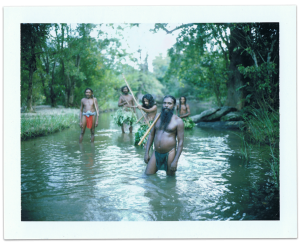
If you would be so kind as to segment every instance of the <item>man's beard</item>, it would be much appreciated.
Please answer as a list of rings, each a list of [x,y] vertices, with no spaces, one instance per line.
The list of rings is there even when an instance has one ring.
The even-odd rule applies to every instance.
[[[128,95],[129,92],[127,91],[128,92],[123,92],[124,95]]]
[[[162,110],[160,118],[161,119],[160,128],[161,130],[163,127],[164,132],[170,122],[173,115],[174,109],[174,108],[170,110],[165,108],[162,108]]]

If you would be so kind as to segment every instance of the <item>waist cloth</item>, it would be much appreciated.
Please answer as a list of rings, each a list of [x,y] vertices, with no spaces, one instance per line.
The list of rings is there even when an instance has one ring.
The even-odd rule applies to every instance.
[[[176,148],[171,149],[169,152],[163,154],[161,153],[157,153],[159,152],[155,151],[156,164],[156,173],[159,170],[165,170],[167,173],[168,167],[168,156],[170,152]]]
[[[93,116],[96,115],[96,112],[86,111],[88,112],[83,112],[83,115],[86,116],[86,122],[87,122],[86,124],[87,128],[91,129],[93,124]]]

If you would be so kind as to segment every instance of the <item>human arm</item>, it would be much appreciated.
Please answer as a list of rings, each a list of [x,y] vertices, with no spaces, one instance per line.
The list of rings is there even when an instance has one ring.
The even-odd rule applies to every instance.
[[[188,104],[187,103],[186,108],[187,113],[180,116],[178,117],[182,118],[185,118],[189,116],[190,114],[190,109]]]
[[[172,163],[171,164],[170,169],[173,173],[174,172],[177,170],[178,161],[180,156],[183,149],[184,135],[184,124],[182,120],[183,119],[178,118],[177,121],[177,137],[178,145],[176,153]]]
[[[127,104],[126,100],[125,99],[124,103],[121,95],[118,102],[118,107],[121,107],[125,105],[126,104]]]
[[[83,127],[81,119],[82,118],[83,108],[83,100],[82,98],[81,103],[79,117],[79,125],[81,129]]]
[[[145,111],[147,113],[153,112],[157,110],[157,106],[155,105],[152,107],[148,109],[145,108],[140,105],[136,106],[141,110]]]
[[[97,114],[96,115],[95,127],[99,126],[98,125],[99,111],[98,103],[96,98],[94,98],[94,106]]]
[[[155,124],[150,131],[147,142],[146,147],[144,159],[144,160],[147,165],[150,159],[149,155],[149,151],[154,139],[155,135]],[[155,119],[156,119],[158,115],[156,115]]]

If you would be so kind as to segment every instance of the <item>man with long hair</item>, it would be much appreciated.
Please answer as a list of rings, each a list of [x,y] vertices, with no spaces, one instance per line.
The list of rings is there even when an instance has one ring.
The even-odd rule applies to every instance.
[[[190,108],[188,104],[187,105],[187,101],[186,97],[182,96],[179,99],[179,104],[176,109],[177,111],[177,115],[181,118],[182,118],[184,124],[184,128],[187,129],[192,129],[195,125],[195,124],[191,118],[189,117],[190,113]]]
[[[82,142],[86,127],[90,129],[91,129],[91,142],[94,142],[95,127],[99,126],[98,125],[98,120],[99,116],[98,109],[98,103],[96,98],[94,98],[93,94],[93,90],[90,88],[86,88],[85,91],[85,95],[86,97],[81,100],[81,104],[79,118],[79,125],[81,129],[81,131],[79,140],[80,144]]]
[[[143,105],[142,106],[140,105],[137,106],[139,109],[144,111],[145,113],[146,111],[146,119],[149,121],[153,121],[157,112],[157,107],[154,100],[153,96],[151,94],[147,94],[143,96],[142,101]]]
[[[122,86],[121,89],[122,94],[119,99],[118,104],[118,106],[122,108],[124,112],[125,111],[134,112],[135,114],[134,102],[133,98],[131,94],[129,94],[129,90],[127,86]],[[122,133],[125,133],[124,122],[121,127]],[[129,125],[129,132],[132,133],[132,125]]]
[[[187,101],[186,97],[182,96],[181,96],[179,100],[179,105],[177,105],[177,116],[179,113],[179,117],[181,118],[185,118],[189,116],[190,114],[190,109],[188,104],[186,103]]]
[[[151,130],[148,138],[144,160],[147,165],[145,172],[148,175],[156,173],[159,170],[165,170],[168,175],[175,175],[176,169],[177,171],[178,161],[180,156],[183,148],[184,134],[184,125],[182,119],[177,116],[178,115],[173,114],[176,103],[176,99],[172,96],[168,95],[163,98],[163,105],[161,115],[157,122]],[[149,154],[149,150],[154,140],[155,150],[150,159]],[[177,149],[176,146],[176,138],[178,142]]]

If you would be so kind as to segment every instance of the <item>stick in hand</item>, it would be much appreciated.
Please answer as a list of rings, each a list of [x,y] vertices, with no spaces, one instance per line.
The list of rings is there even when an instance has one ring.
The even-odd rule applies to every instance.
[[[143,141],[149,133],[158,120],[161,114],[160,113],[157,117],[145,133],[144,136],[143,136],[138,144],[140,146]]]

